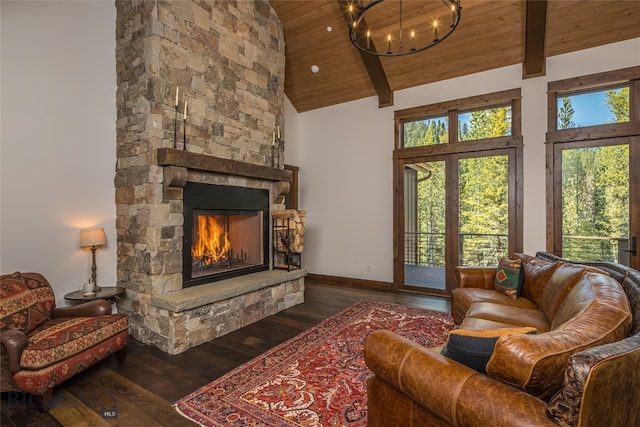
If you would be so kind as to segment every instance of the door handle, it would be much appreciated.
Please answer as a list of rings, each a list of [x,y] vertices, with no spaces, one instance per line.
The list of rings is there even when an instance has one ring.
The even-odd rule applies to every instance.
[[[630,248],[628,249],[623,249],[622,251],[630,253],[633,256],[637,255],[637,236],[634,236],[630,238]]]

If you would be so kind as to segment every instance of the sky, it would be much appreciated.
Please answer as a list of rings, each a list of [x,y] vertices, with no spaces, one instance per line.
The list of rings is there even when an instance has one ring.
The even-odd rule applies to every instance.
[[[573,121],[577,126],[588,126],[609,123],[614,121],[614,116],[608,108],[605,101],[605,91],[600,91],[591,93],[570,96],[572,104],[574,110]],[[558,108],[562,105],[561,97],[558,101]]]

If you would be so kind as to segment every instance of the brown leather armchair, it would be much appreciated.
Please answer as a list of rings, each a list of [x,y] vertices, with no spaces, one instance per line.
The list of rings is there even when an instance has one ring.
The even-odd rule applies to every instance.
[[[55,307],[55,298],[49,282],[39,273],[17,273],[0,276],[0,339],[1,343],[0,392],[13,391],[30,393],[35,396],[35,403],[43,410],[47,409],[54,387],[115,352],[119,363],[124,363],[129,335],[127,316],[120,314],[111,314],[111,305],[106,300],[96,300],[70,307]]]

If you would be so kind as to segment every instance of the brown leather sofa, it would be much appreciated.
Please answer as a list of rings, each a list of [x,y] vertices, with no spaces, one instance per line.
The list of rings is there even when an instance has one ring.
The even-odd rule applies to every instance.
[[[640,272],[618,264],[569,262],[540,251],[535,257],[519,254],[524,263],[524,282],[521,296],[515,299],[493,290],[495,268],[458,267],[458,287],[452,297],[452,316],[460,329],[480,331],[527,326],[537,328],[537,334],[507,333],[498,338],[486,367],[486,375],[432,350],[422,347],[388,331],[376,331],[367,338],[365,345],[365,362],[374,374],[368,381],[368,427],[419,426],[574,426],[589,427],[612,426],[640,426]]]

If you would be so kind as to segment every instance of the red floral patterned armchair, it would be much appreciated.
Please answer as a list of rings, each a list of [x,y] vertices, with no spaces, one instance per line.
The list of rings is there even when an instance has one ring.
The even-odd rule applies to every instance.
[[[55,307],[55,298],[51,287],[45,278],[37,273],[17,273],[0,276],[0,335],[1,341],[0,392],[14,391],[30,393],[36,397],[37,406],[47,411],[54,387],[115,352],[119,363],[124,363],[129,335],[127,316],[119,314],[112,314],[109,302],[102,300],[96,300],[69,307]]]

